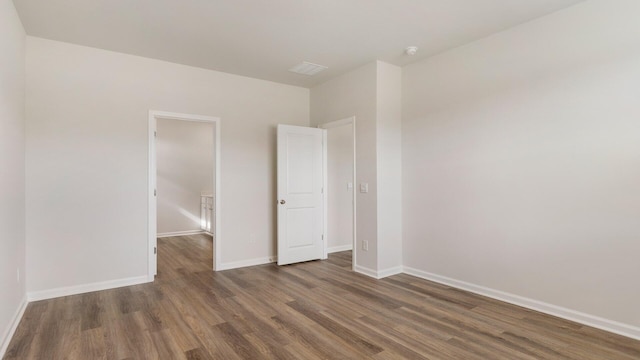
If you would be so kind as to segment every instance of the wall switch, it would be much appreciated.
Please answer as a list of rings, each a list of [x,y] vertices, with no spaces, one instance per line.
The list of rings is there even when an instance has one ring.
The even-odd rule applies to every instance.
[[[360,192],[363,193],[368,193],[368,183],[361,183],[360,186]]]
[[[352,182],[348,182],[347,185],[347,189],[349,190],[353,189],[353,184]]]
[[[362,243],[362,249],[366,251],[368,251],[368,242],[367,240],[363,240]]]

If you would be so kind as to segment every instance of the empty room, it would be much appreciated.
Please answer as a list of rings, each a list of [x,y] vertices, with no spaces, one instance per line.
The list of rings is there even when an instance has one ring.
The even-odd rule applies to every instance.
[[[0,359],[605,359],[640,360],[640,2],[636,0],[180,0],[0,0]]]

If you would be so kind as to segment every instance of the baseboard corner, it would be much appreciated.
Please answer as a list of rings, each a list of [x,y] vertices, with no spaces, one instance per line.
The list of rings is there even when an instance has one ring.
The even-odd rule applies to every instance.
[[[377,273],[375,270],[359,265],[356,264],[354,267],[354,271],[361,274],[377,279]]]
[[[377,279],[381,279],[390,276],[402,273],[403,271],[403,266],[398,266],[381,270],[375,270],[359,265],[355,265],[354,271],[367,276]]]
[[[395,275],[400,274],[404,272],[403,266],[395,266],[397,267],[393,267],[381,270],[378,271],[378,279],[380,279]]]

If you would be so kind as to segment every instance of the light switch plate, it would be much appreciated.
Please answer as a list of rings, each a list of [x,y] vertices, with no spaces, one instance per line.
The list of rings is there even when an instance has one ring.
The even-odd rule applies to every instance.
[[[360,192],[363,193],[368,193],[368,183],[361,183],[360,186]]]

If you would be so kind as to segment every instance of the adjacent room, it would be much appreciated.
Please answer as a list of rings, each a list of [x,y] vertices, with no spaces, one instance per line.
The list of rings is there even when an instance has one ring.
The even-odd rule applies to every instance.
[[[158,257],[160,262],[170,262],[174,265],[161,264],[161,269],[171,269],[176,270],[209,261],[204,269],[213,270],[213,235],[215,227],[215,158],[216,150],[215,121],[194,121],[187,118],[177,119],[163,118],[161,115],[152,119],[155,124],[154,136],[155,144],[155,171],[154,188],[156,192],[156,229],[155,234],[157,245],[153,252],[161,251]],[[166,249],[183,249],[188,255],[167,254],[161,253]],[[158,276],[169,276],[167,273]]]
[[[0,359],[640,359],[640,101],[640,2],[636,0],[300,0],[242,1],[0,0]]]

